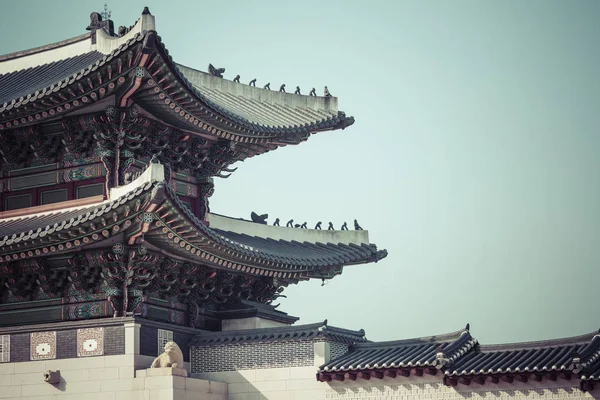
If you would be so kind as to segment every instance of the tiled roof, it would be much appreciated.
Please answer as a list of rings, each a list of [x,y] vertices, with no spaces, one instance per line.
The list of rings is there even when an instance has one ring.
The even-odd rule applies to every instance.
[[[349,344],[367,341],[364,330],[354,331],[335,327],[327,325],[327,321],[324,322],[304,325],[280,327],[217,332],[208,332],[195,336],[191,341],[190,346],[208,346],[243,343],[254,342],[265,342],[289,340],[312,340],[318,338],[326,338],[338,342]]]
[[[247,257],[257,258],[269,262],[279,263],[301,267],[306,271],[316,270],[320,267],[338,266],[370,262],[375,262],[387,256],[387,250],[378,250],[374,244],[364,244],[360,245],[350,244],[315,243],[279,240],[278,241],[268,238],[254,237],[229,231],[216,230],[209,227],[197,218],[188,208],[183,205],[178,197],[169,186],[165,184],[165,192],[170,200],[177,205],[178,210],[187,217],[194,227],[216,243]],[[146,240],[152,241],[152,236],[147,236]],[[182,248],[178,244],[177,248]]]
[[[79,225],[111,213],[116,208],[135,198],[152,187],[151,182],[139,187],[131,192],[112,201],[106,201],[99,204],[53,211],[0,220],[0,247],[38,238],[68,230]]]
[[[442,358],[452,361],[469,351],[477,342],[470,334],[467,329],[444,335],[406,340],[375,343],[360,343],[353,346],[348,353],[329,362],[319,368],[319,372],[334,372],[357,371],[423,367],[430,367],[439,368],[443,365]]]
[[[581,379],[586,381],[591,380],[600,380],[600,332],[594,335],[594,336],[587,346],[581,351],[580,358],[582,371],[581,374]]]
[[[105,55],[96,51],[90,51],[90,52],[62,60],[10,73],[0,75],[0,107],[6,102],[20,101],[20,98],[29,95],[33,95],[37,92],[54,89],[60,82],[92,66],[98,61],[102,59]]]

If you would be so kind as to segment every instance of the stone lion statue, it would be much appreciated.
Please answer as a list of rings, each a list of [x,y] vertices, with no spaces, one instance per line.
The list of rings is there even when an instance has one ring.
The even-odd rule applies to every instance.
[[[151,364],[151,368],[163,368],[168,367],[179,368],[184,369],[183,353],[177,344],[171,340],[165,344],[165,349],[164,353],[160,354]]]

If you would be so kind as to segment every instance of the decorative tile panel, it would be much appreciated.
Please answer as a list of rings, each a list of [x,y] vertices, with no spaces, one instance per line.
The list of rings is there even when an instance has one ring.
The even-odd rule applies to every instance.
[[[93,328],[77,329],[77,357],[98,356],[104,354],[104,330],[101,326],[100,328]]]
[[[164,351],[165,344],[170,341],[173,341],[173,331],[158,329],[158,353],[159,355],[163,353]]]
[[[10,335],[0,335],[0,362],[10,362]]]
[[[51,332],[37,332],[31,333],[30,352],[31,350],[31,360],[37,360],[56,359],[56,330]]]

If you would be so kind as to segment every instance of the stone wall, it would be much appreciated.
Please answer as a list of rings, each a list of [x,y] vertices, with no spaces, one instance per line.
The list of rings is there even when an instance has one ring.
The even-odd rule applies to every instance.
[[[188,399],[227,400],[227,384],[177,376],[146,376],[146,369],[136,371],[135,365],[148,362],[145,358],[140,359],[134,355],[119,355],[57,360],[50,360],[0,364],[0,399],[61,400],[155,400],[184,400]],[[43,373],[48,370],[60,370],[61,380],[56,386],[43,381]]]

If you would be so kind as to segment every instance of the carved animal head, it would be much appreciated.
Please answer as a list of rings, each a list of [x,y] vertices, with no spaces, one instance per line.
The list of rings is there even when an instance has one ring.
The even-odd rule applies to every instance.
[[[182,353],[180,348],[179,347],[175,342],[171,341],[170,341],[165,344],[165,353],[169,354],[173,354]]]

